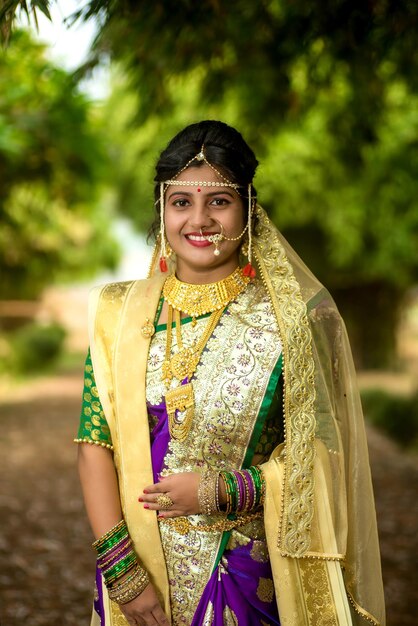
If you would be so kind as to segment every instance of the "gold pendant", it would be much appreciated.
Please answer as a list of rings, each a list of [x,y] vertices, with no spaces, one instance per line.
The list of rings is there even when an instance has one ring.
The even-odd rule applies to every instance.
[[[183,442],[187,437],[191,427],[194,416],[194,395],[192,383],[188,383],[168,391],[165,396],[165,400],[169,423],[169,430],[172,438]],[[176,410],[184,413],[180,421],[176,416]]]
[[[162,369],[162,378],[165,383],[169,386],[173,378],[170,363],[171,362],[167,360],[163,362]]]
[[[195,352],[192,348],[186,347],[178,351],[172,358],[170,363],[172,375],[179,380],[181,380],[187,377],[190,378],[195,370],[197,366],[198,362]]]
[[[146,318],[146,320],[144,324],[141,329],[141,332],[144,337],[149,338],[153,336],[155,332],[155,330],[154,325],[150,322],[149,318]]]

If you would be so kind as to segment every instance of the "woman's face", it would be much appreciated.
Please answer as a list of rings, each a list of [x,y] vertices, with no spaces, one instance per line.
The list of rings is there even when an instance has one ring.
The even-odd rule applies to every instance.
[[[214,282],[226,277],[236,269],[239,259],[239,249],[242,239],[235,241],[222,240],[219,245],[220,255],[214,255],[215,245],[209,242],[201,235],[212,235],[223,231],[227,237],[236,237],[244,230],[244,209],[242,199],[234,189],[228,187],[172,185],[167,188],[165,195],[165,226],[167,239],[177,258],[177,277],[185,282],[198,283]],[[199,167],[189,167],[176,178],[180,181],[222,182],[222,179],[206,164]]]

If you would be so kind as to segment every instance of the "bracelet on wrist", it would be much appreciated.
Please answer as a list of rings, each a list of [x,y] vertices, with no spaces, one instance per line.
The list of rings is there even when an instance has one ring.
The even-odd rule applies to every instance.
[[[252,466],[245,470],[220,471],[220,476],[223,480],[225,485],[226,499],[225,510],[227,514],[236,513],[247,513],[256,509],[263,504],[265,495],[265,480],[260,466]]]
[[[97,553],[97,565],[101,572],[106,586],[116,601],[122,603],[129,601],[141,593],[149,581],[147,572],[140,566],[128,530],[125,520],[122,520],[92,544]]]
[[[201,475],[198,490],[198,498],[200,513],[207,515],[212,515],[220,512],[219,503],[219,472],[210,468],[205,468]]]

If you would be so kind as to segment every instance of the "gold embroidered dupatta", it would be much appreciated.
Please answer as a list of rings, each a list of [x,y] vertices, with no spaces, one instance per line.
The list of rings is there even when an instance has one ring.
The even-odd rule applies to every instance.
[[[159,594],[162,605],[169,617],[169,593],[167,575],[156,516],[143,509],[137,502],[140,486],[153,484],[149,429],[145,398],[145,377],[150,337],[140,331],[148,319],[153,321],[165,277],[157,276],[151,280],[111,284],[92,291],[89,306],[89,326],[91,355],[101,402],[111,431],[114,448],[114,460],[118,475],[120,496],[123,513],[128,525],[135,549]],[[102,588],[106,613],[112,626],[126,626],[127,622],[117,605],[109,601],[104,584]],[[123,320],[123,332],[118,328]],[[124,419],[115,419],[118,414]]]
[[[280,616],[286,626],[317,625],[360,625],[366,622],[384,626],[385,615],[376,520],[364,424],[351,353],[344,325],[332,299],[279,233],[261,208],[257,207],[258,222],[255,251],[258,268],[270,294],[275,311],[283,345],[284,371],[285,444],[274,452],[270,461],[263,466],[267,483],[267,494],[265,508],[265,524]]]

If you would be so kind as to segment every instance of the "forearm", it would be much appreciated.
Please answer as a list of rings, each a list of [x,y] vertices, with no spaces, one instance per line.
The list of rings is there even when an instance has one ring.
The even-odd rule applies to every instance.
[[[95,538],[99,538],[122,519],[122,515],[117,476],[111,451],[101,447],[81,443],[78,447],[78,467],[85,505],[89,521]]]

